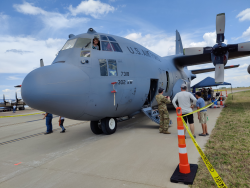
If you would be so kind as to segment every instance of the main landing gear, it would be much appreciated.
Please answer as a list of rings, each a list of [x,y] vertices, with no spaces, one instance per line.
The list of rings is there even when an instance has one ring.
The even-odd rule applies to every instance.
[[[105,133],[103,134],[109,135],[115,133],[117,126],[117,122],[116,118],[105,118],[100,121],[91,121],[90,124],[91,129],[94,134],[100,134]]]

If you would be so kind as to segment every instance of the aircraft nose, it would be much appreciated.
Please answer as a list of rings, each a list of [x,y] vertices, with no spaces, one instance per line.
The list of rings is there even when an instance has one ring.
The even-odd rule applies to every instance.
[[[89,79],[88,75],[76,66],[62,63],[60,63],[47,66],[41,67],[30,72],[25,78],[22,84],[21,93],[22,97],[26,104],[33,108],[43,111],[58,115],[65,116],[68,118],[76,119],[84,114],[84,107],[86,106],[89,90]]]

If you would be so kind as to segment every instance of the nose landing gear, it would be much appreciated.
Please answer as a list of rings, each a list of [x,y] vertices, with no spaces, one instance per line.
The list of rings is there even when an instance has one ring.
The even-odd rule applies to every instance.
[[[109,135],[115,133],[117,126],[117,122],[116,118],[105,118],[101,120],[101,124],[102,130],[104,134]]]
[[[99,121],[91,121],[90,123],[90,127],[93,133],[98,135],[103,133],[102,129],[101,128],[101,122]]]
[[[117,119],[115,118],[105,118],[100,121],[102,122],[96,121],[91,121],[90,125],[91,129],[94,134],[100,134],[105,133],[103,134],[109,135],[115,133],[117,126]]]

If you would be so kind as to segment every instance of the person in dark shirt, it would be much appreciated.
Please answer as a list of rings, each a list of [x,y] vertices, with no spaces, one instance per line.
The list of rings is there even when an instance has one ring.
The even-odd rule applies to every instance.
[[[45,115],[43,118],[44,120],[46,117],[46,121],[47,131],[43,134],[48,134],[53,133],[52,127],[52,123],[53,115],[51,113],[47,113],[47,111]]]

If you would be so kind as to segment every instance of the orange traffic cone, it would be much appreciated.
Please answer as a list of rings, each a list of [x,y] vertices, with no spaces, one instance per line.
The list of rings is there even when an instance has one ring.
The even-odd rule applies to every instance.
[[[175,171],[170,179],[170,181],[175,183],[182,182],[185,184],[193,184],[194,179],[197,172],[198,166],[197,164],[189,164],[188,159],[188,157],[186,147],[184,131],[184,128],[181,116],[182,116],[182,111],[180,107],[176,107],[177,118],[178,139],[179,155],[179,160],[180,162]]]
[[[220,105],[223,106],[222,96],[221,98],[220,96]]]
[[[220,96],[222,96],[222,90],[220,93]]]

